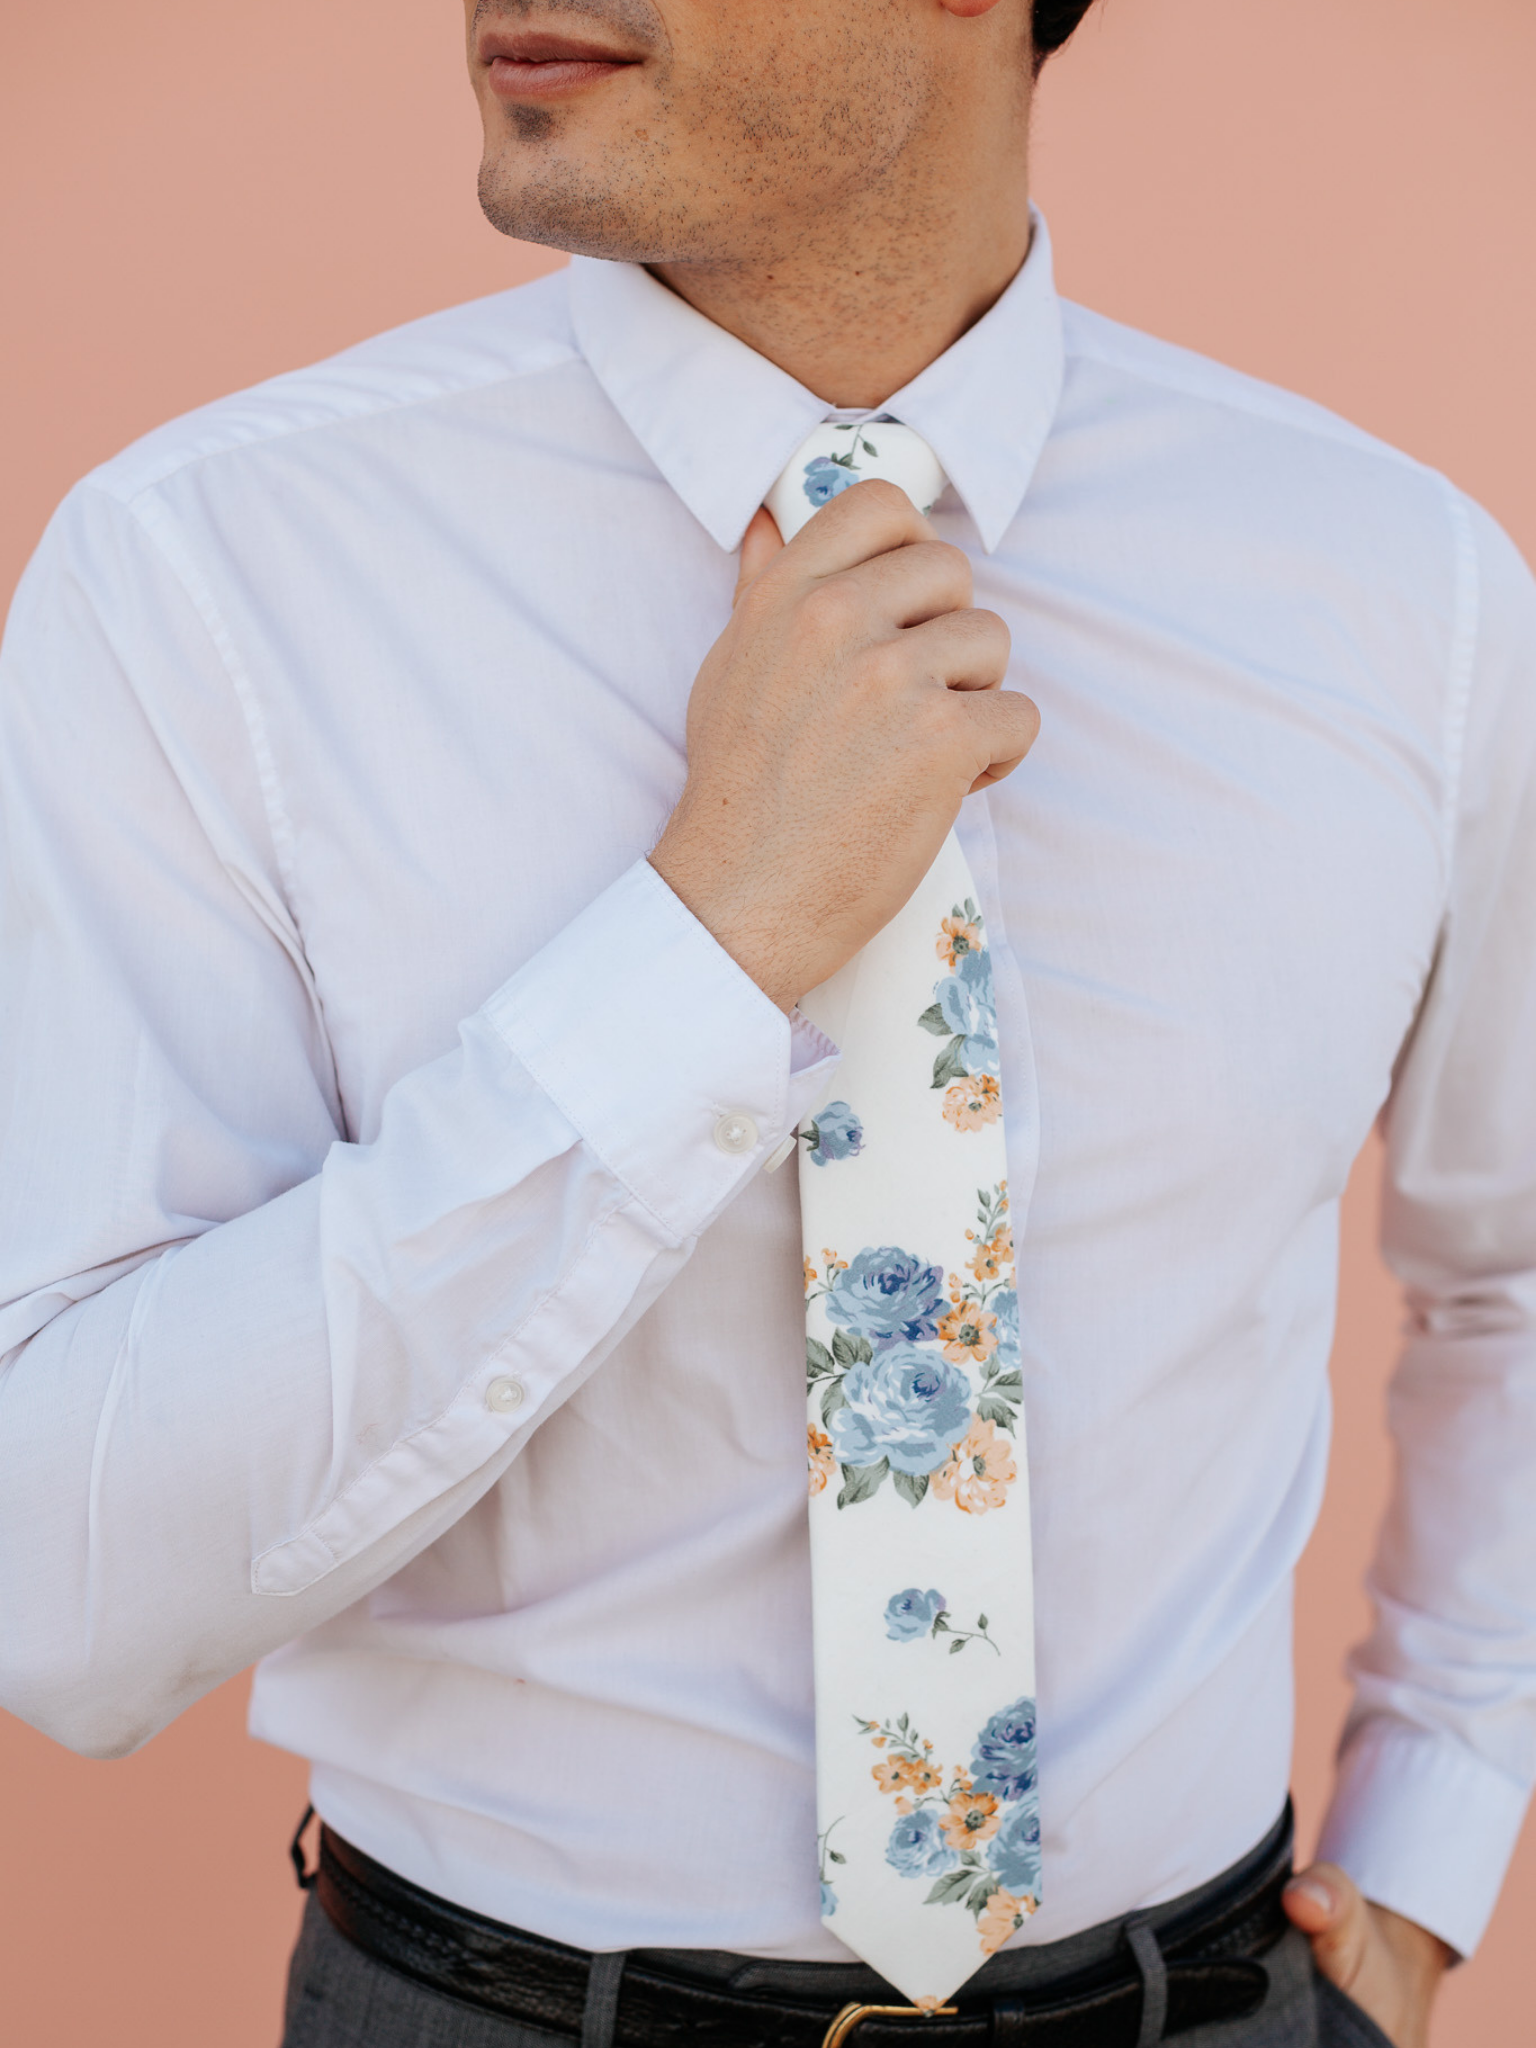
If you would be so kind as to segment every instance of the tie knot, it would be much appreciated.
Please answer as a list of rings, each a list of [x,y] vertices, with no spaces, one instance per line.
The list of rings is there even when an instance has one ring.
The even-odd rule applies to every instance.
[[[923,514],[929,511],[947,484],[946,476],[931,448],[914,430],[894,420],[878,419],[860,423],[826,422],[813,429],[769,492],[766,503],[787,542],[825,502],[857,482],[877,477],[899,485]]]

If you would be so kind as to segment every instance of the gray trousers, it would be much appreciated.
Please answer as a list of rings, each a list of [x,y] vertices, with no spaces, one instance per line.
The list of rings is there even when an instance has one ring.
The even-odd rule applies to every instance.
[[[571,2039],[486,2013],[413,1982],[362,1953],[340,1935],[311,1895],[290,1970],[283,2048],[570,2048]],[[1263,2008],[1246,2020],[1193,2029],[1174,2037],[1181,2048],[1391,2048],[1387,2038],[1356,2006],[1313,1972],[1308,1944],[1292,1929],[1264,1961],[1271,1982]],[[808,1966],[828,1973],[828,1983],[838,1966]],[[837,1999],[840,1989],[832,1983],[828,1998]]]

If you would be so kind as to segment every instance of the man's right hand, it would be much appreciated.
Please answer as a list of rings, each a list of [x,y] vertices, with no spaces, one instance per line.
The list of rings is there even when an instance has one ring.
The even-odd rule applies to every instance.
[[[1011,773],[1034,742],[1040,719],[1028,697],[1000,690],[1010,650],[1009,630],[995,613],[974,609],[971,565],[961,550],[938,541],[901,489],[867,480],[833,498],[786,547],[766,510],[748,528],[732,617],[695,679],[687,720],[688,779],[650,861],[662,878],[774,1002],[787,1011],[856,952],[904,906],[937,854],[966,794]]]

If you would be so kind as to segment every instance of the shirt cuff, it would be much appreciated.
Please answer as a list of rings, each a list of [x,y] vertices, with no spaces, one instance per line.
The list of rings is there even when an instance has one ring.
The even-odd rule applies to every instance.
[[[826,1039],[791,1024],[644,859],[613,884],[484,1005],[482,1015],[594,1152],[678,1245],[698,1235],[743,1182],[777,1149],[824,1086],[837,1054]]]
[[[1489,1922],[1522,1826],[1528,1799],[1526,1790],[1453,1739],[1402,1722],[1371,1719],[1349,1739],[1340,1759],[1335,1791],[1319,1844],[1318,1857],[1341,1866],[1369,1899],[1425,1927],[1465,1958],[1475,1950]]]

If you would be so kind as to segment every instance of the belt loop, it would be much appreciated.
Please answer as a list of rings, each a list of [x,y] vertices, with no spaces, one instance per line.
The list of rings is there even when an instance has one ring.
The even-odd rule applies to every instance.
[[[993,2000],[991,2017],[990,2048],[1024,2048],[1034,2030],[1030,2029],[1028,2012],[1024,2001],[1017,1997],[1000,1997]]]
[[[615,2038],[621,1980],[626,1960],[626,1951],[595,1953],[590,1962],[580,2041],[582,2048],[611,2048]]]
[[[1124,1922],[1122,1931],[1135,1961],[1142,1983],[1142,2015],[1135,2048],[1152,2048],[1163,2041],[1167,2014],[1168,1994],[1166,1967],[1157,1936],[1146,1915],[1133,1915]]]
[[[303,1815],[294,1833],[289,1850],[299,1888],[307,1891],[314,1887],[318,1873],[318,1866],[313,1870],[307,1870],[303,1844],[304,1832],[316,1814],[312,1804],[307,1804]]]

